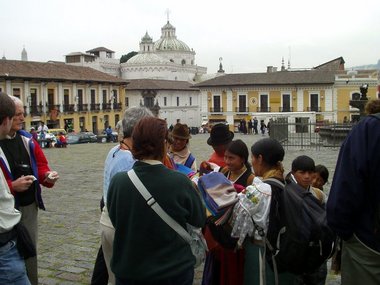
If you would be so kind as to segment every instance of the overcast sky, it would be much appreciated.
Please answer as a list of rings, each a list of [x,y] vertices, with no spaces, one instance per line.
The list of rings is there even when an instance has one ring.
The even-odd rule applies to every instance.
[[[131,51],[139,51],[139,42],[146,32],[156,41],[161,37],[161,27],[166,25],[168,8],[170,22],[176,29],[177,38],[185,43],[196,52],[196,65],[208,67],[208,73],[215,73],[218,69],[220,56],[226,73],[251,72],[266,72],[266,66],[276,66],[280,68],[283,57],[286,65],[290,58],[291,68],[310,68],[342,56],[346,63],[346,68],[359,65],[376,64],[380,57],[380,0],[345,1],[341,0],[321,0],[317,1],[299,0],[236,0],[232,1],[200,0],[183,1],[177,0],[0,0],[0,57],[4,55],[8,59],[21,59],[21,51],[25,45],[29,61],[64,61],[64,55],[73,52],[83,52],[101,46],[114,50],[116,59]]]

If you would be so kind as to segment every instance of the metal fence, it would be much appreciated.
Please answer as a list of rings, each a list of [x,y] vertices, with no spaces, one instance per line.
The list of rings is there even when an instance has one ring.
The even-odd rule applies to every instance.
[[[280,118],[269,123],[269,136],[279,141],[285,148],[312,149],[310,148],[319,149],[326,147],[335,148],[339,148],[352,127],[352,124],[337,125],[339,124],[328,124],[318,125],[315,123],[306,122],[294,123],[288,123],[286,118]]]

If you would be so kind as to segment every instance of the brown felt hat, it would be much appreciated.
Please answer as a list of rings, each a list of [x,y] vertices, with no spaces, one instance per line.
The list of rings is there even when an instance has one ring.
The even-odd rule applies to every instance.
[[[213,126],[210,133],[210,136],[207,141],[207,144],[211,145],[221,145],[230,143],[234,137],[234,133],[233,132],[229,130],[228,125],[221,123],[220,123]]]
[[[185,124],[177,123],[174,127],[172,131],[172,136],[173,138],[184,139],[190,139],[191,137],[187,124]]]

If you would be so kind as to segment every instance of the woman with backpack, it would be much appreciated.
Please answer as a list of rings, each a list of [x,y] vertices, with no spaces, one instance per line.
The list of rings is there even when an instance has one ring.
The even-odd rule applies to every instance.
[[[284,171],[282,163],[285,153],[285,152],[281,144],[276,140],[269,138],[265,138],[258,141],[251,147],[252,159],[252,164],[255,175],[261,178],[265,183],[265,179],[272,178],[284,183]],[[266,284],[275,284],[275,275],[266,260],[264,251],[265,245],[263,240],[256,231],[255,237],[247,238],[244,244],[245,252],[244,275],[244,284],[254,285],[262,284],[261,282],[262,278],[265,278]],[[274,225],[279,223],[271,224],[269,221],[276,219],[279,195],[282,189],[278,186],[270,185],[272,191],[267,229],[264,229],[268,235],[269,232],[277,232],[278,230]],[[295,279],[295,275],[288,273],[280,273],[278,276],[278,284],[285,285],[293,285]]]

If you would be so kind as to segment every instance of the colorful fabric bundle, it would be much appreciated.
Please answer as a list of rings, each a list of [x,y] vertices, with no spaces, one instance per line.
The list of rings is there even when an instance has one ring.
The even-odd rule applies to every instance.
[[[223,214],[229,207],[234,205],[238,200],[237,193],[232,182],[227,179],[222,173],[218,172],[211,172],[211,173],[201,176],[198,181],[198,188],[202,195],[205,205],[210,212],[214,216],[219,216]]]

